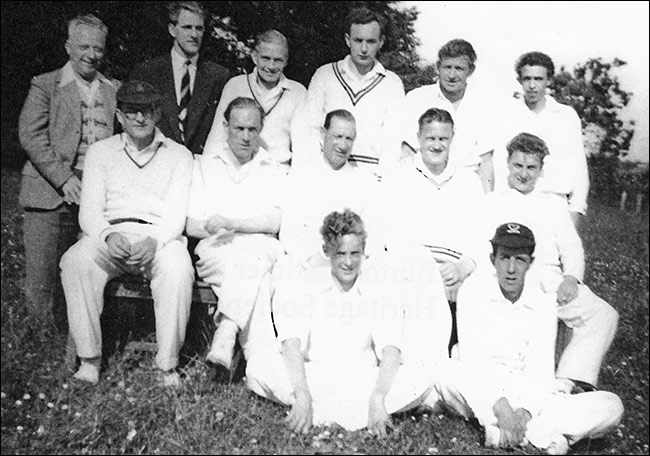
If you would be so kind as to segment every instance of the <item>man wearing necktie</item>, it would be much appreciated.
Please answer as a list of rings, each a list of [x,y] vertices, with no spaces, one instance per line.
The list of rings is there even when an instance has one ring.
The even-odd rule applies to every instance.
[[[129,77],[133,80],[144,80],[156,86],[162,95],[162,117],[158,125],[164,135],[187,147],[194,154],[202,154],[205,142],[211,127],[222,90],[230,75],[229,71],[220,65],[201,58],[199,53],[205,31],[206,12],[198,2],[188,1],[172,2],[169,8],[169,19],[168,30],[174,41],[170,54],[160,56],[136,66]]]

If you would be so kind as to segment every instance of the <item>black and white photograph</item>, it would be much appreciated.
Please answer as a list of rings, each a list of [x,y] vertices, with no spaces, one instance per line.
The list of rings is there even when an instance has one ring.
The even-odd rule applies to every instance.
[[[1,454],[648,454],[650,441],[649,181],[650,3],[641,1],[449,1],[10,1],[2,2],[1,167]]]

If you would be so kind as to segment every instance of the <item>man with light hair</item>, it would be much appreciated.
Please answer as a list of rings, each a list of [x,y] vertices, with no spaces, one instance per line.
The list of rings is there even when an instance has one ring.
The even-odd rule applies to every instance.
[[[50,313],[54,305],[55,322],[61,331],[65,329],[65,302],[61,286],[58,264],[63,253],[76,241],[79,230],[77,217],[81,191],[81,182],[86,153],[90,145],[113,134],[117,92],[119,83],[104,76],[98,70],[104,56],[108,29],[100,19],[93,15],[82,15],[70,20],[68,28],[68,38],[64,46],[70,59],[62,68],[34,77],[19,119],[18,127],[20,143],[28,158],[23,170],[19,201],[25,211],[24,226],[25,266],[26,272],[25,289],[26,303],[29,314],[47,321],[51,321]]]
[[[403,133],[403,155],[408,156],[417,152],[419,146],[415,133],[415,126],[419,117],[429,108],[437,108],[446,110],[452,115],[454,122],[454,140],[451,147],[450,160],[457,166],[477,172],[480,177],[484,192],[490,192],[493,188],[493,167],[492,160],[493,146],[489,137],[492,129],[487,123],[490,119],[488,112],[491,105],[483,94],[479,93],[468,80],[474,72],[477,55],[471,44],[463,39],[453,39],[439,49],[437,67],[439,75],[437,83],[413,89],[406,95]]]
[[[130,79],[146,81],[157,87],[163,97],[162,106],[162,116],[158,126],[164,135],[187,147],[195,155],[203,153],[205,143],[212,125],[217,104],[230,73],[226,68],[204,58],[200,51],[206,29],[207,13],[198,1],[179,1],[169,3],[168,31],[173,40],[171,51],[166,55],[159,56],[137,65],[130,75]]]
[[[207,155],[217,150],[218,144],[226,140],[227,135],[224,116],[225,109],[234,98],[247,97],[255,99],[263,108],[265,115],[263,129],[261,133],[262,145],[270,154],[273,160],[280,164],[288,171],[292,155],[292,147],[290,135],[291,122],[295,111],[305,97],[306,89],[301,83],[287,78],[283,73],[289,58],[289,45],[285,36],[277,30],[268,30],[258,35],[251,58],[256,65],[252,73],[233,77],[224,87],[205,148]]]

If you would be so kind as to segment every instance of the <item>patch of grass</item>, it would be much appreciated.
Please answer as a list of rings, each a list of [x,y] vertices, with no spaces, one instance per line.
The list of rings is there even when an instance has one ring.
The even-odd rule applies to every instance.
[[[364,432],[347,432],[338,427],[316,428],[307,435],[293,435],[281,424],[287,409],[257,397],[247,390],[240,378],[230,383],[196,357],[183,368],[183,386],[177,391],[168,391],[161,384],[150,353],[127,351],[113,355],[98,387],[84,386],[70,378],[71,370],[63,364],[66,338],[28,318],[23,305],[22,289],[24,261],[22,243],[22,215],[17,205],[19,172],[2,170],[2,219],[1,386],[1,454],[412,454],[540,454],[530,447],[509,451],[488,450],[482,447],[482,434],[476,425],[454,416],[418,410],[396,416],[396,429],[387,440],[372,439]],[[583,233],[588,264],[586,281],[597,294],[611,303],[621,313],[618,334],[601,372],[601,387],[620,394],[626,409],[622,424],[606,438],[583,443],[572,451],[581,454],[648,454],[648,356],[648,214],[637,216],[592,202]]]

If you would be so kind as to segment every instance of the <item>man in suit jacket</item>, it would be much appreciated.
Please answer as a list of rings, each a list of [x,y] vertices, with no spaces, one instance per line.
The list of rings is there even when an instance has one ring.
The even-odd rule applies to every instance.
[[[198,2],[184,1],[170,4],[168,29],[175,42],[169,55],[160,56],[135,67],[129,79],[146,81],[157,87],[162,94],[162,117],[157,126],[164,135],[187,147],[194,154],[202,154],[205,142],[209,133],[222,90],[230,75],[227,69],[217,64],[200,58],[199,52],[205,30],[206,12]],[[189,87],[185,88],[183,79],[187,77],[185,73],[189,74]]]
[[[28,158],[23,170],[19,201],[25,210],[24,237],[26,268],[25,295],[29,313],[41,319],[51,320],[50,310],[54,304],[57,327],[65,329],[65,304],[60,283],[59,260],[68,247],[75,242],[79,229],[77,217],[81,186],[81,178],[86,150],[94,142],[112,135],[116,105],[116,94],[119,84],[97,72],[105,51],[107,28],[103,22],[93,15],[83,15],[70,20],[68,28],[68,38],[65,45],[70,60],[62,68],[34,77],[19,119],[19,138]]]

